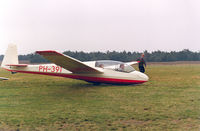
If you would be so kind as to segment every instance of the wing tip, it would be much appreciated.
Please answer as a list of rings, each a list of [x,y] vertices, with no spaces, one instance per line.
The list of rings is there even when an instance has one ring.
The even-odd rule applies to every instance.
[[[44,53],[56,53],[56,51],[52,50],[46,50],[42,51],[37,51],[35,52],[39,54]]]
[[[63,54],[53,50],[46,50],[44,51],[36,51],[37,54],[44,55],[48,55],[52,54],[63,55]]]

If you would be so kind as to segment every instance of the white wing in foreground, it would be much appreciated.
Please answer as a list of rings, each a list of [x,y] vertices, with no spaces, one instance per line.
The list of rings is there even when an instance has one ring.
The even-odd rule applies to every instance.
[[[8,80],[9,78],[0,77],[0,80]]]
[[[78,60],[66,55],[59,53],[55,51],[37,51],[36,53],[40,54],[41,55],[46,59],[56,64],[57,65],[62,67],[74,73],[80,73],[95,74],[99,74],[103,73],[103,71],[94,67],[89,66]]]

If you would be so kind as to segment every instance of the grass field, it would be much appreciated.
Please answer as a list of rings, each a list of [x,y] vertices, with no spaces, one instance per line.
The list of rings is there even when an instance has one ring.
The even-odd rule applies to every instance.
[[[12,75],[8,72],[0,69],[0,76],[11,78],[7,81],[0,81],[0,130],[134,130],[200,130],[200,64],[186,65],[182,64],[180,65],[150,65],[147,69],[147,73],[150,78],[150,81],[144,84],[132,86],[119,86],[105,85],[95,86],[82,81],[56,77],[45,76],[25,74],[18,74]]]

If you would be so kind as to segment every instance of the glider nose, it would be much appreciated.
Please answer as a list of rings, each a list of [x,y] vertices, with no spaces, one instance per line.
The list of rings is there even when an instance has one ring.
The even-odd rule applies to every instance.
[[[137,70],[137,74],[140,79],[144,81],[148,81],[149,79],[149,77],[145,74],[138,71]]]
[[[142,77],[146,82],[147,80],[148,82],[149,78],[146,74],[142,73]]]

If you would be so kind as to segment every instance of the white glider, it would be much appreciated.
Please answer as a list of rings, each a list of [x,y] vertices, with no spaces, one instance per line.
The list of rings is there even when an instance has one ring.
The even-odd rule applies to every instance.
[[[100,84],[98,83],[119,84],[138,84],[143,83],[148,81],[149,77],[145,74],[135,70],[132,66],[132,65],[138,63],[136,62],[131,62],[125,63],[117,61],[105,60],[94,61],[82,62],[69,56],[51,50],[43,51],[37,51],[36,53],[40,54],[42,56],[46,59],[52,62],[54,64],[41,64],[37,65],[19,64],[18,60],[17,49],[16,45],[9,45],[3,60],[1,67],[9,71],[14,72],[26,73],[37,74],[55,76],[65,77],[69,78],[82,80],[93,83]]]

